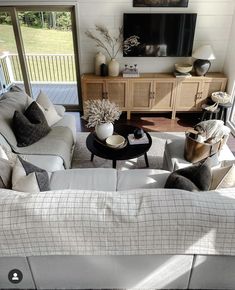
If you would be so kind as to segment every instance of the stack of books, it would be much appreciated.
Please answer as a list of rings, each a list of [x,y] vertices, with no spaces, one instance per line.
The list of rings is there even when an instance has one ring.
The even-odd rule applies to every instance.
[[[137,139],[134,136],[134,134],[129,134],[128,137],[129,144],[132,145],[148,144],[149,142],[149,140],[146,134],[146,132],[141,138]]]
[[[191,77],[193,76],[189,73],[182,73],[175,71],[174,73],[175,77],[178,77],[176,78],[181,77],[186,78]]]

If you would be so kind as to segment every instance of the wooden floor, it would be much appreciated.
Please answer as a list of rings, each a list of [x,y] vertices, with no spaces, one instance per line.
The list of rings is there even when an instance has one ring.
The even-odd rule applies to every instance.
[[[62,83],[57,84],[45,83],[47,84],[42,83],[44,84],[32,84],[32,91],[34,99],[36,99],[41,89],[47,95],[53,103],[53,104],[72,105],[78,105],[78,98],[77,85],[75,84],[60,84]],[[22,87],[23,87],[23,84],[16,84],[18,85]]]
[[[184,132],[188,130],[193,128],[199,121],[200,123],[201,114],[183,113],[185,114],[177,114],[175,121],[170,118],[170,114],[131,114],[131,120],[127,120],[125,114],[122,115],[120,119],[116,123],[123,124],[128,124],[140,127],[149,132]],[[75,114],[76,117],[77,129],[78,132],[87,132],[93,130],[86,127],[86,122],[80,118],[80,113],[68,113],[71,114]],[[235,156],[235,138],[232,134],[228,141],[228,145]]]

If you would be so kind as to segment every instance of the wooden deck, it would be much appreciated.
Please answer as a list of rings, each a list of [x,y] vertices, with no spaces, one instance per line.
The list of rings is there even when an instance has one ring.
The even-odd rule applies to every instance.
[[[32,88],[33,98],[36,99],[41,89],[46,95],[47,95],[53,103],[53,104],[72,105],[78,105],[78,98],[77,85],[75,84],[59,84],[61,83],[56,84],[47,83],[45,84],[31,84]],[[23,84],[16,84],[19,86],[23,88]]]

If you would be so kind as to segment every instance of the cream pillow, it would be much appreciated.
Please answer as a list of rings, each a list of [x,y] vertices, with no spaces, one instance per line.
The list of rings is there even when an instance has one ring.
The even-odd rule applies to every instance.
[[[45,191],[50,190],[49,183],[49,178],[48,173],[44,170],[24,160],[20,157],[18,157],[15,166],[13,167],[12,176],[12,189],[17,191],[34,193],[38,193],[41,191]]]
[[[12,189],[17,191],[26,192],[39,193],[40,191],[37,181],[35,173],[31,173],[28,175],[26,175],[26,173],[19,159],[17,159],[16,163],[13,169],[12,176]]]
[[[212,172],[212,177],[211,190],[216,189],[222,188],[226,188],[235,187],[235,166],[234,164],[231,166],[214,169]]]
[[[43,112],[48,124],[50,127],[56,123],[61,120],[62,117],[58,114],[53,104],[47,95],[41,91],[40,92],[36,101]]]

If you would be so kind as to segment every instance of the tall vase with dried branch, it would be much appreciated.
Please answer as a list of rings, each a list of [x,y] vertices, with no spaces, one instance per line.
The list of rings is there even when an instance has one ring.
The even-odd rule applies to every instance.
[[[129,37],[123,42],[122,36],[123,34],[123,29],[119,27],[119,31],[118,36],[114,36],[110,34],[109,30],[105,27],[100,25],[95,25],[95,30],[98,32],[99,36],[94,35],[93,33],[88,30],[85,33],[89,38],[95,41],[96,45],[96,46],[101,48],[107,53],[110,58],[109,69],[109,75],[112,76],[118,76],[119,74],[119,64],[116,59],[118,53],[121,49],[123,46],[124,54],[128,51],[134,46],[138,46],[140,44],[139,39],[139,37],[134,35]]]

